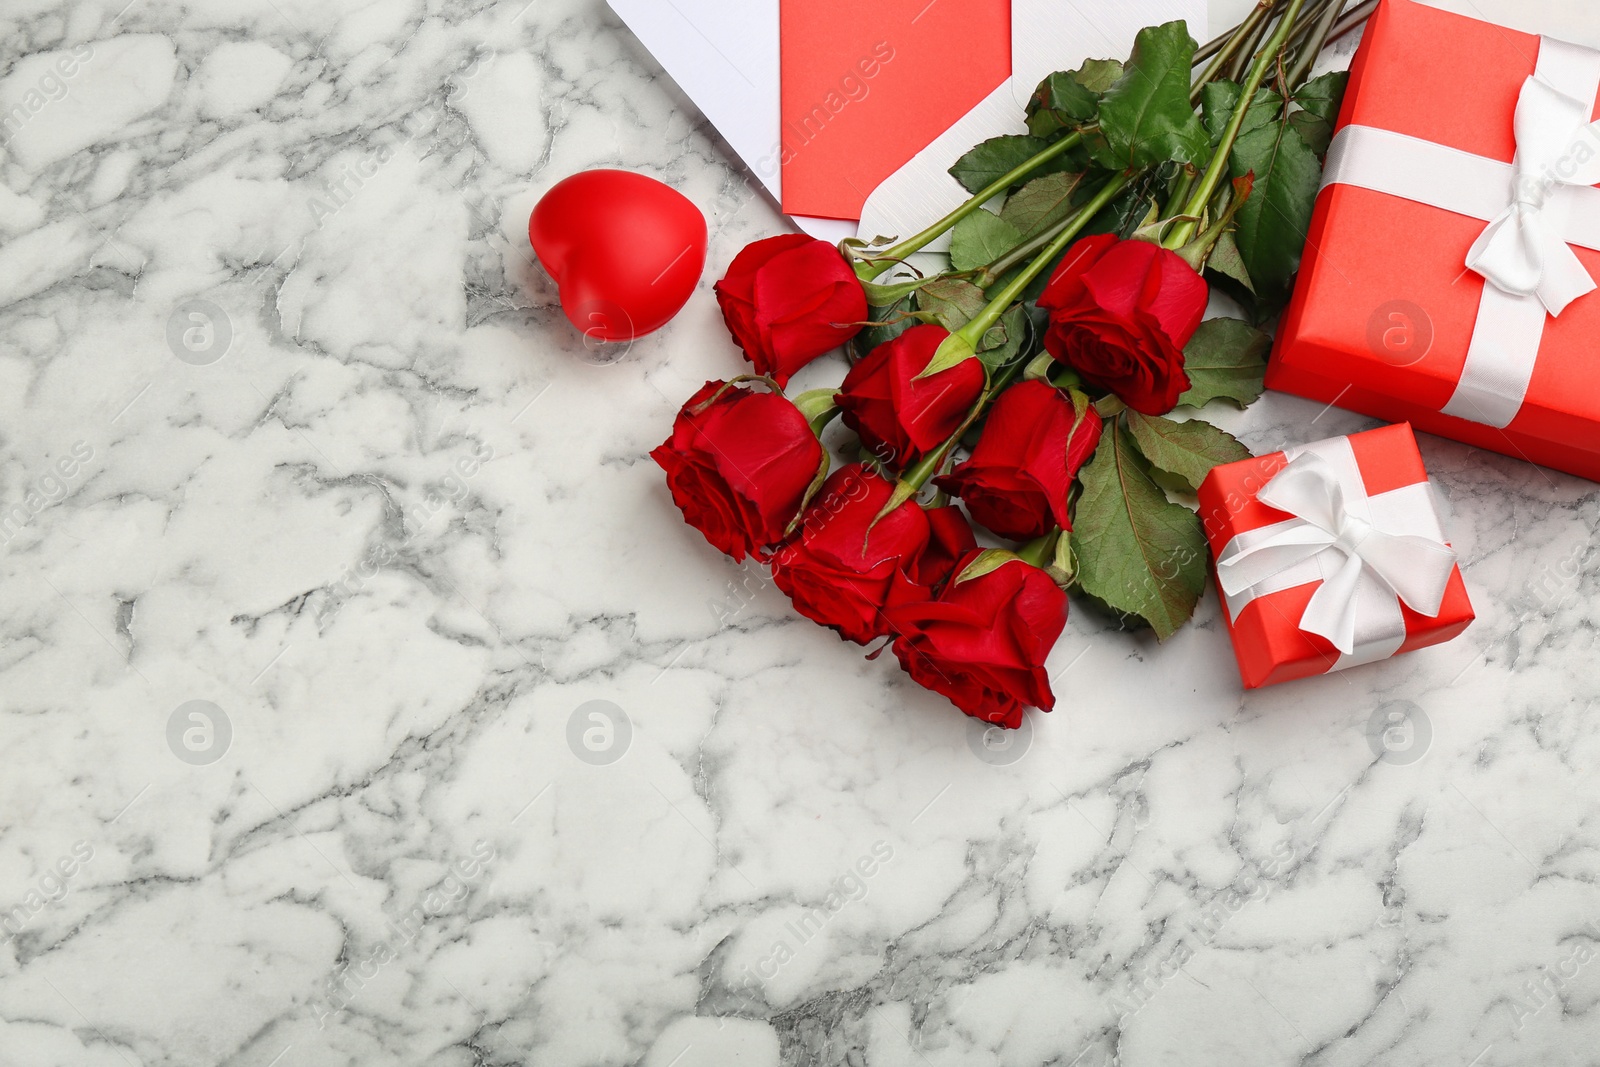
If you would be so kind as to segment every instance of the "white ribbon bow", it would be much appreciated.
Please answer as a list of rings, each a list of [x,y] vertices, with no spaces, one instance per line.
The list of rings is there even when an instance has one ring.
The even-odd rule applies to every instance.
[[[1550,198],[1559,186],[1591,186],[1600,183],[1600,123],[1589,123],[1592,105],[1566,94],[1535,75],[1525,81],[1515,113],[1516,153],[1514,199],[1504,212],[1491,222],[1469,251],[1466,265],[1504,291],[1519,296],[1537,296],[1551,316],[1559,316],[1570,303],[1598,288],[1563,234],[1562,220],[1550,218],[1555,207]]]
[[[1228,597],[1236,597],[1286,569],[1325,554],[1338,566],[1314,593],[1299,622],[1300,629],[1326,638],[1344,655],[1349,656],[1355,647],[1359,613],[1358,594],[1363,574],[1369,574],[1407,606],[1428,617],[1437,617],[1458,557],[1446,544],[1424,537],[1387,531],[1348,510],[1334,465],[1314,453],[1306,451],[1280,470],[1257,495],[1259,500],[1300,520],[1270,537],[1240,551],[1222,554],[1217,566],[1218,580]]]
[[[1535,74],[1524,82],[1513,121],[1518,150],[1513,164],[1396,132],[1354,124],[1341,128],[1328,149],[1324,185],[1346,184],[1396,196],[1479,220],[1487,225],[1468,255],[1468,267],[1486,278],[1470,345],[1454,392],[1441,410],[1447,415],[1499,428],[1510,426],[1525,405],[1545,330],[1570,303],[1596,289],[1573,246],[1600,251],[1600,178],[1600,124],[1588,124],[1600,86],[1600,51],[1541,37]]]

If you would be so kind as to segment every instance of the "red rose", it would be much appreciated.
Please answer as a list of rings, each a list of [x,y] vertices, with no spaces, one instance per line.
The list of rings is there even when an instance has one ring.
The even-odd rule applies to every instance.
[[[1183,349],[1201,322],[1208,300],[1208,289],[1202,278],[1177,254],[1145,240],[1123,240],[1106,233],[1081,240],[1068,252],[1039,297],[1038,305],[1049,311],[1050,322],[1043,343],[1054,358],[1075,370],[1084,381],[1113,393],[1132,409],[1154,416],[1169,412],[1190,384],[1183,368]]]
[[[930,538],[928,546],[918,558],[912,572],[914,579],[933,596],[956,570],[957,564],[977,547],[972,530],[965,515],[959,507],[951,505],[924,509],[930,525]]]
[[[728,329],[757,371],[784,385],[792,374],[818,356],[849,341],[861,328],[869,313],[865,293],[851,266],[834,246],[802,234],[787,234],[751,243],[734,258],[725,277],[713,286]]]
[[[922,686],[944,695],[970,716],[1016,729],[1028,705],[1049,711],[1055,702],[1043,664],[1066,624],[1067,596],[1044,571],[1013,557],[982,576],[952,580],[937,600],[891,607],[886,613],[890,626],[898,635],[892,649],[906,671]],[[963,563],[968,565],[983,554],[974,552]]]
[[[986,374],[980,361],[972,357],[927,378],[917,379],[949,332],[937,325],[920,325],[879,346],[850,369],[836,398],[843,420],[880,460],[903,469],[941,445],[960,425],[986,385]]]
[[[950,474],[935,478],[935,484],[962,498],[974,521],[1002,537],[1024,542],[1042,536],[1054,528],[1071,529],[1068,505],[1072,481],[1097,446],[1103,420],[1091,405],[1079,420],[1072,402],[1059,390],[1042,381],[1029,380],[1009,388],[996,400],[972,455]]]
[[[749,554],[765,559],[764,547],[779,542],[799,511],[805,493],[827,461],[823,450],[803,413],[782,396],[709,381],[695,394],[676,417],[671,437],[649,454],[666,472],[671,495],[687,521],[715,547],[739,561]]]
[[[971,532],[955,508],[936,509],[938,517],[909,500],[872,525],[894,491],[894,484],[859,463],[832,474],[807,510],[795,536],[773,554],[772,578],[802,615],[837,631],[843,638],[863,645],[889,632],[882,611],[889,606],[929,599],[951,570],[955,557],[975,547]],[[959,531],[949,517],[954,512]]]

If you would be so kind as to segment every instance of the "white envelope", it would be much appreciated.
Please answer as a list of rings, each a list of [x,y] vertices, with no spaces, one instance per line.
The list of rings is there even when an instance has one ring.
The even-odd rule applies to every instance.
[[[861,223],[793,216],[793,221],[807,232],[833,242],[849,236],[910,235],[964,201],[968,193],[946,172],[961,154],[987,137],[1025,131],[1023,108],[1040,79],[1052,71],[1074,68],[1089,57],[1125,58],[1140,27],[1183,18],[1197,40],[1206,38],[1206,0],[1013,0],[1013,77],[884,182],[868,198]],[[781,203],[779,0],[608,0],[609,4],[702,111],[773,196]]]

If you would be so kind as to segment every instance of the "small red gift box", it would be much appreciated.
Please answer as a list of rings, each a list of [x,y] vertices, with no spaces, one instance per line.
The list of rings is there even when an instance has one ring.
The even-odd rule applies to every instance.
[[[1400,424],[1215,467],[1199,489],[1200,512],[1212,553],[1226,621],[1245,687],[1252,688],[1338,670],[1451,640],[1475,618],[1453,551],[1449,549],[1411,427]]]
[[[1449,13],[1406,0],[1382,0],[1356,56],[1293,298],[1282,322],[1265,382],[1272,387],[1600,480],[1600,361],[1593,350],[1600,331],[1600,293],[1587,292],[1600,268],[1600,190],[1583,183],[1600,181],[1600,129],[1586,125],[1600,113],[1600,52]]]

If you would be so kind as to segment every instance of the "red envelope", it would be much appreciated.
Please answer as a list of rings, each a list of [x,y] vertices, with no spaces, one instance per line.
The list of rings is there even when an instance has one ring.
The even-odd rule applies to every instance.
[[[874,188],[1011,76],[1011,1],[1003,0],[782,0],[780,7],[782,144],[780,154],[783,209],[787,214],[854,220]]]

